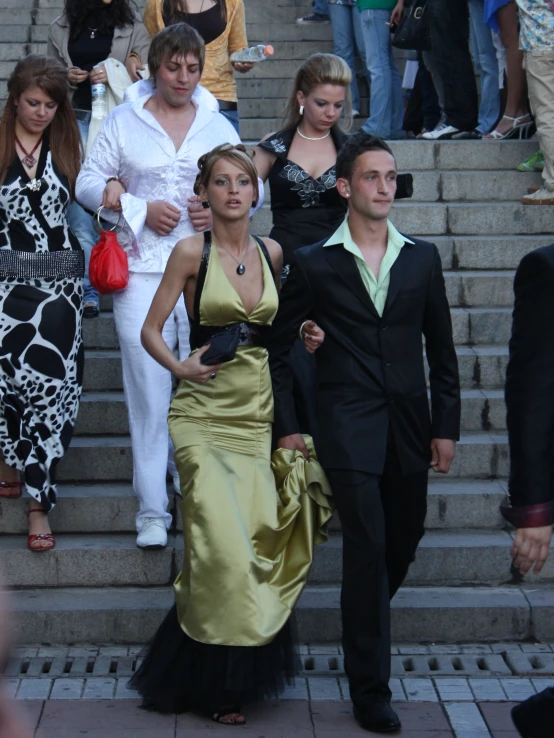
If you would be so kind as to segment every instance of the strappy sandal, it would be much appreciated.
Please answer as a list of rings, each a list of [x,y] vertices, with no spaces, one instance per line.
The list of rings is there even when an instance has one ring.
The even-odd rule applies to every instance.
[[[236,726],[244,726],[246,723],[246,718],[240,711],[240,707],[233,706],[228,708],[222,708],[218,711],[210,715],[213,721],[223,725]],[[230,720],[224,720],[224,718],[231,715],[237,716]]]
[[[18,481],[19,482],[10,482],[0,481],[0,498],[9,499],[15,499],[21,497],[22,493],[22,483]],[[9,493],[11,489],[13,492]]]
[[[531,115],[528,113],[518,117],[514,117],[507,115],[503,115],[501,120],[504,119],[512,121],[512,127],[502,134],[497,128],[482,137],[484,140],[504,140],[514,138],[524,139],[528,138],[528,134],[533,124]]]
[[[52,550],[56,544],[54,537],[52,533],[40,533],[36,534],[28,534],[27,545],[28,549],[34,552],[40,552]],[[28,520],[31,513],[39,512],[46,515],[45,511],[39,508],[32,508],[27,511]],[[51,545],[45,546],[33,546],[38,541],[45,541]]]

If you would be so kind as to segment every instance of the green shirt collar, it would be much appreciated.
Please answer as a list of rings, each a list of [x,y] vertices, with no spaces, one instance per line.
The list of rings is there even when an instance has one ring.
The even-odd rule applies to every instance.
[[[343,222],[331,237],[324,243],[324,247],[341,244],[349,252],[358,257],[364,259],[359,248],[352,239],[347,216]],[[387,251],[391,250],[397,253],[401,250],[405,243],[414,244],[414,242],[401,234],[396,228],[390,220],[387,220],[388,234]]]

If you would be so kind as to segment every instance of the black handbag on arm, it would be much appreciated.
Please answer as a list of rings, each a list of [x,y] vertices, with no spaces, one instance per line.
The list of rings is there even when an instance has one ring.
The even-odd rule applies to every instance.
[[[409,50],[426,51],[431,48],[429,29],[427,0],[413,0],[413,2],[409,7],[405,7],[403,13],[402,18],[394,34],[392,41],[392,45],[397,48]]]

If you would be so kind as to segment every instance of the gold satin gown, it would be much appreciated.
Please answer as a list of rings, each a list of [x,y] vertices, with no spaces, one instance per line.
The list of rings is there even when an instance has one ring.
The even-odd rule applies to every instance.
[[[273,398],[267,350],[260,346],[240,345],[233,360],[221,365],[216,377],[204,384],[181,380],[170,409],[169,426],[182,487],[181,507],[185,547],[183,567],[175,582],[176,606],[163,623],[138,674],[131,683],[143,694],[145,707],[164,712],[198,709],[217,710],[223,705],[240,704],[280,690],[298,666],[293,653],[289,618],[307,580],[315,544],[326,540],[326,525],[332,513],[331,492],[308,438],[311,455],[309,462],[298,452],[278,449],[271,458]],[[212,244],[197,317],[202,326],[225,326],[242,322],[263,326],[270,325],[278,309],[278,296],[270,266],[259,248],[264,284],[263,295],[249,315],[224,271],[216,247]],[[167,640],[180,641],[181,656],[166,669],[155,654],[168,650],[167,661],[173,653]],[[171,695],[171,683],[180,679],[179,695]]]

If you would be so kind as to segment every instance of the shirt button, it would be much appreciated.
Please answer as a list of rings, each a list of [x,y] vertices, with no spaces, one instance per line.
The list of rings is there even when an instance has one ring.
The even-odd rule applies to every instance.
[[[385,364],[386,367],[390,367],[391,366],[391,362],[390,361],[386,361]]]
[[[381,327],[381,331],[386,331],[388,329],[388,325],[382,325]]]
[[[395,401],[393,397],[389,396],[387,401],[388,401],[389,404],[394,405],[395,403]]]

